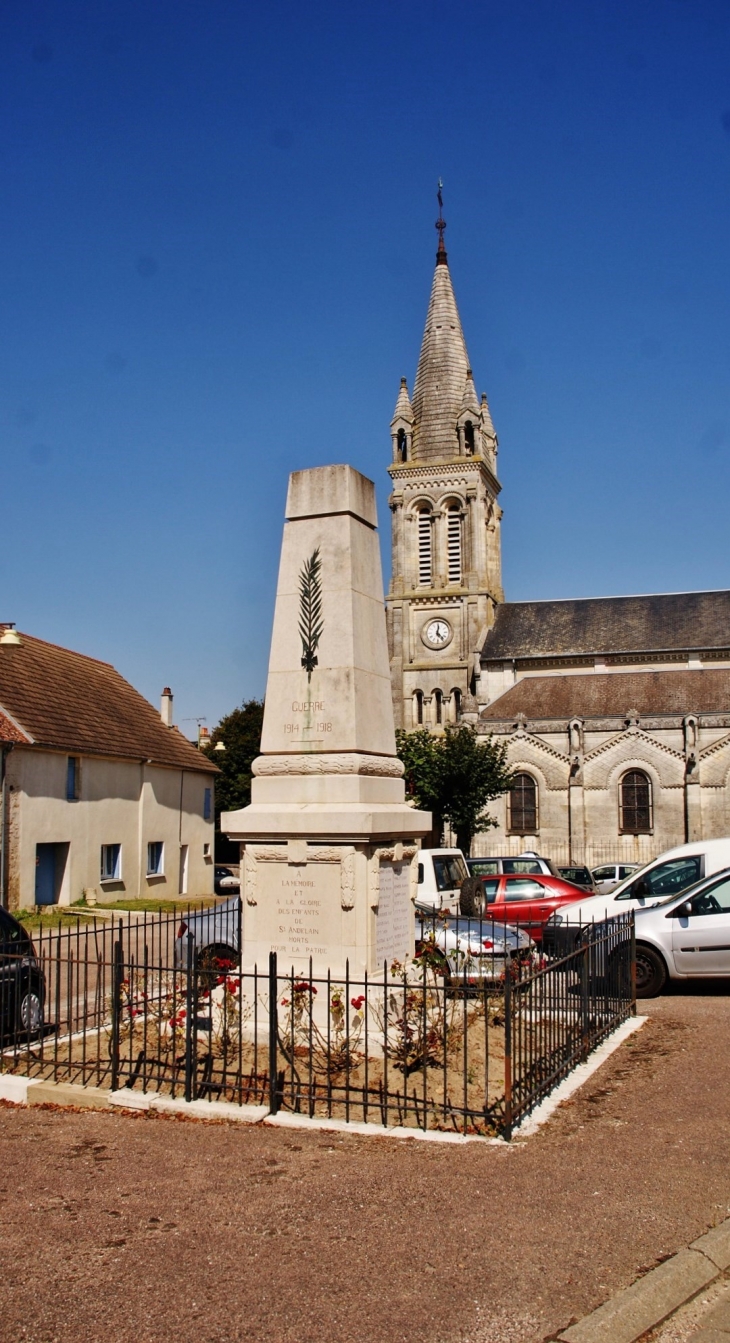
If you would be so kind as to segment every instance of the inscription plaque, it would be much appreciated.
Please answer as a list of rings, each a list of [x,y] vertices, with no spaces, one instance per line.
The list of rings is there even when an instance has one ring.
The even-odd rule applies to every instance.
[[[394,960],[405,961],[413,952],[411,929],[410,866],[408,862],[396,863],[381,860],[379,878],[380,893],[376,921],[376,963],[380,970],[385,960],[389,965]]]
[[[257,937],[268,952],[269,948],[277,952],[282,970],[293,964],[303,971],[310,957],[316,962],[327,964],[332,958],[333,948],[341,939],[341,918],[340,863],[314,863],[296,864],[263,862],[258,864],[258,888],[257,893],[259,916]]]

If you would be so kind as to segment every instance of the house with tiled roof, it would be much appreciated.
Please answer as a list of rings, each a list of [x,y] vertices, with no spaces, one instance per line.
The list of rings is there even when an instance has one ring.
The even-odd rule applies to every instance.
[[[483,737],[504,742],[516,787],[489,808],[498,826],[475,838],[474,854],[514,854],[536,848],[560,863],[639,862],[685,840],[730,835],[730,590],[530,602],[505,602],[502,584],[497,437],[485,393],[477,393],[444,246],[445,222],[440,214],[438,252],[412,398],[402,377],[391,427],[392,576],[387,606],[395,726],[443,733],[448,723],[471,722]]]
[[[0,902],[11,909],[38,904],[70,904],[85,897],[102,902],[123,897],[212,894],[213,888],[213,791],[216,768],[172,723],[172,693],[165,687],[158,712],[111,665],[0,625]]]

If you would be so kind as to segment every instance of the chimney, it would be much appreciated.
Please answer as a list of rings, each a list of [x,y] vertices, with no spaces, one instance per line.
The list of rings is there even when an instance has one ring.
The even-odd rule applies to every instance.
[[[160,713],[163,724],[169,728],[173,726],[173,695],[170,687],[165,687],[162,692]]]
[[[202,747],[210,745],[211,736],[209,728],[205,726],[199,726],[198,742],[198,746]]]

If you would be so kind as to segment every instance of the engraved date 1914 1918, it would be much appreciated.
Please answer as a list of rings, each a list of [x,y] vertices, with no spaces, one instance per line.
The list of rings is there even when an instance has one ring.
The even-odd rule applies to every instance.
[[[332,723],[328,721],[322,721],[309,724],[301,724],[297,722],[289,723],[284,723],[284,733],[288,735],[300,735],[300,730],[302,735],[314,731],[325,733],[330,733],[332,730]]]

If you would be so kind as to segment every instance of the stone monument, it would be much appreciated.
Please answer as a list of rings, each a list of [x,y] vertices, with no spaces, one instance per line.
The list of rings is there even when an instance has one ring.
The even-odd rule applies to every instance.
[[[254,762],[251,805],[221,816],[222,831],[242,845],[243,964],[265,966],[270,949],[278,952],[280,967],[306,974],[311,956],[315,975],[330,969],[340,977],[348,960],[352,977],[381,970],[385,960],[403,959],[413,951],[417,853],[421,837],[430,829],[431,816],[406,805],[402,766],[396,753],[374,484],[348,465],[334,465],[295,472],[290,476],[272,637],[260,757]]]

